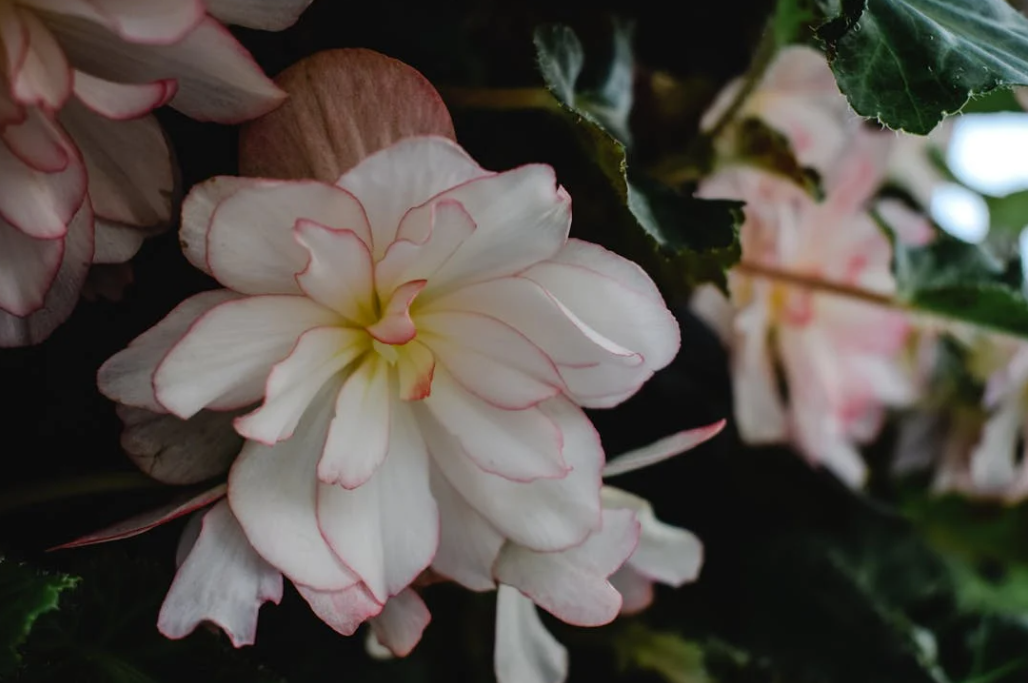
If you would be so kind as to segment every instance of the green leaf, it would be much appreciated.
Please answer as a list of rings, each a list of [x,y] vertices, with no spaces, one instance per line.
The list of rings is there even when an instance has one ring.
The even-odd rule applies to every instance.
[[[772,20],[771,27],[775,37],[775,43],[779,48],[787,46],[798,41],[806,27],[816,20],[818,15],[813,0],[778,0]]]
[[[0,676],[12,674],[20,661],[19,649],[29,635],[37,619],[43,614],[57,609],[61,593],[75,587],[79,580],[75,577],[59,574],[44,573],[0,557]]]
[[[1003,0],[842,0],[841,13],[818,29],[838,84],[858,114],[879,120],[888,127],[918,134],[928,134],[944,116],[958,112],[973,96],[982,95],[998,88],[1028,84],[1028,20]]]
[[[990,233],[1010,236],[1016,238],[1028,224],[1028,190],[1023,190],[1000,197],[984,197],[989,210],[990,222]]]
[[[611,226],[606,245],[640,262],[658,282],[667,294],[682,294],[690,287],[703,282],[713,282],[724,289],[727,285],[725,270],[737,262],[740,256],[738,229],[742,216],[740,202],[704,200],[683,194],[640,173],[630,172],[624,144],[609,132],[610,120],[595,106],[596,94],[581,96],[576,89],[584,64],[583,47],[574,32],[562,24],[538,27],[534,36],[540,70],[548,87],[558,101],[572,126],[579,144],[602,173],[626,210],[621,217],[610,216]],[[623,93],[631,93],[631,80],[620,75],[608,80],[608,84],[616,81]],[[612,86],[588,92],[604,92],[603,101],[618,102]],[[615,49],[615,62],[625,62],[626,43]],[[607,73],[620,74],[619,68],[612,66]]]
[[[801,187],[819,201],[824,197],[819,174],[813,169],[801,166],[795,156],[788,140],[785,136],[757,118],[745,118],[732,127],[731,150],[726,153],[727,159],[749,166],[756,167],[786,178]]]
[[[619,632],[614,641],[614,647],[624,667],[654,671],[670,683],[716,683],[707,673],[704,661],[704,651],[697,643],[689,641],[676,634],[656,631],[639,622],[630,622]]]
[[[1028,300],[1021,288],[1021,277],[1019,272],[1011,270],[977,246],[941,235],[933,244],[921,247],[906,247],[900,244],[895,245],[895,272],[897,280],[899,300],[909,307],[1023,337],[1028,337]]]

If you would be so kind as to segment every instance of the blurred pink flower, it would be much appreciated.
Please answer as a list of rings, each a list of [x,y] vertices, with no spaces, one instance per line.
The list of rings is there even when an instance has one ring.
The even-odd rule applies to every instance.
[[[149,112],[165,103],[196,119],[232,123],[259,116],[278,105],[284,96],[214,16],[258,28],[283,28],[296,18],[311,0],[214,0],[206,6],[202,0],[16,0],[0,3],[0,44],[6,57],[0,79],[0,270],[0,346],[16,346],[41,342],[72,312],[90,265],[120,263],[132,258],[145,236],[170,224],[175,181],[169,147],[161,129]]]

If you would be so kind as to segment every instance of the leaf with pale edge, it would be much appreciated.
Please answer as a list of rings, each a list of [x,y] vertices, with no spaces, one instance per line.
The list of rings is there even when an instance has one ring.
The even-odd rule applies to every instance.
[[[999,88],[1028,84],[1028,20],[1002,0],[842,0],[840,14],[817,29],[840,87],[858,114],[879,120],[888,127],[918,134],[928,134],[944,116],[958,112],[971,98]]]
[[[572,29],[561,25],[547,25],[537,29],[534,36],[539,67],[547,86],[571,121],[579,142],[601,170],[634,220],[626,229],[634,233],[624,238],[630,251],[640,240],[649,246],[645,254],[640,248],[638,258],[667,293],[679,293],[696,283],[711,282],[726,288],[725,270],[735,264],[740,256],[738,228],[742,218],[741,203],[721,200],[704,200],[682,194],[640,174],[629,173],[625,148],[604,126],[604,112],[617,111],[624,101],[619,101],[611,82],[617,83],[626,94],[631,92],[631,79],[625,77],[624,69],[611,67],[607,85],[580,96],[575,90],[585,62],[582,45]],[[625,60],[626,43],[622,42],[615,50],[615,60]],[[597,109],[595,93],[603,93],[603,102],[620,104]]]
[[[29,635],[37,618],[46,613],[57,609],[61,593],[76,586],[78,579],[64,574],[50,574],[37,571],[25,565],[16,563],[0,557],[0,676],[10,675],[20,662],[19,649]]]

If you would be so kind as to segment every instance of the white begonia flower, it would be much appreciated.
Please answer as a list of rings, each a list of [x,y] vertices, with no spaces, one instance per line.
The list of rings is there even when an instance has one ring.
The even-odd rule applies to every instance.
[[[191,297],[99,370],[100,390],[120,403],[137,461],[166,481],[195,482],[211,470],[190,449],[169,447],[175,439],[210,451],[215,469],[231,460],[227,500],[209,511],[161,613],[161,629],[178,638],[207,618],[223,626],[238,645],[252,640],[259,605],[280,595],[274,575],[289,578],[320,618],[344,635],[370,619],[376,635],[394,654],[405,654],[415,644],[429,617],[411,584],[427,570],[477,591],[495,588],[499,580],[516,585],[562,619],[596,625],[614,618],[622,602],[607,580],[635,549],[639,528],[634,509],[602,509],[600,490],[604,457],[598,436],[580,406],[610,407],[630,396],[679,350],[679,329],[651,280],[638,266],[595,245],[568,238],[570,201],[548,166],[530,165],[499,174],[483,170],[452,141],[452,123],[436,92],[411,68],[366,50],[338,50],[306,59],[279,77],[294,98],[243,137],[258,144],[266,169],[288,177],[306,164],[321,178],[342,166],[338,181],[217,178],[195,187],[183,207],[182,241],[187,258],[227,288]],[[130,535],[212,502],[209,494],[73,543],[77,545]],[[306,130],[332,135],[328,159],[325,146],[300,143],[305,158],[277,157],[281,136]],[[714,435],[720,425],[682,433],[641,454],[646,464]],[[351,124],[347,129],[302,124],[313,111],[328,112]],[[591,577],[586,593],[562,594],[571,577]],[[240,589],[216,598],[209,585],[232,580]],[[243,443],[224,437],[227,411]],[[175,452],[179,464],[158,460]]]
[[[72,312],[91,264],[124,263],[136,253],[145,237],[171,224],[175,177],[169,145],[151,111],[166,104],[196,119],[232,123],[260,116],[279,104],[284,96],[215,17],[257,28],[281,30],[294,21],[311,0],[214,0],[206,4],[201,0],[5,0],[0,3],[0,237],[0,347],[40,343]]]

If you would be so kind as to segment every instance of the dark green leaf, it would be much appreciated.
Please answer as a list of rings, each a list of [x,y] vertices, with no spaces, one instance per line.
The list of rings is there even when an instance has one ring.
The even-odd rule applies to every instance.
[[[768,171],[792,181],[804,189],[819,201],[823,196],[819,174],[813,169],[804,167],[799,164],[786,137],[757,118],[747,118],[740,121],[733,127],[732,149],[727,155],[733,160]]]
[[[1021,287],[1021,277],[1018,269],[1011,269],[990,256],[978,246],[941,236],[934,243],[923,247],[906,247],[897,243],[895,250],[895,272],[898,284],[898,298],[906,305],[912,308],[1028,338],[1028,302]]]
[[[57,609],[61,593],[75,587],[78,582],[77,578],[61,574],[44,573],[0,557],[0,676],[11,674],[20,660],[19,649],[29,635],[35,622],[41,615]]]
[[[600,116],[586,106],[590,98],[577,97],[575,89],[584,62],[581,43],[570,27],[550,25],[538,28],[535,35],[538,62],[547,85],[558,100],[573,126],[578,141],[606,178],[627,212],[623,226],[617,226],[622,233],[613,239],[625,254],[641,262],[668,293],[679,294],[697,283],[712,282],[726,287],[725,270],[739,260],[738,226],[742,217],[739,202],[702,200],[682,194],[640,174],[629,173],[625,147],[600,122]],[[631,80],[618,76],[621,87],[630,92]],[[624,44],[615,50],[615,55],[623,54],[626,48]],[[614,102],[614,96],[608,93],[605,100]],[[611,74],[619,71],[612,66]]]
[[[877,119],[891,128],[927,135],[944,116],[958,112],[970,98],[1004,87],[1028,84],[1028,20],[1003,0],[842,0],[841,13],[817,30],[826,46],[830,62],[839,85],[858,114]]]

